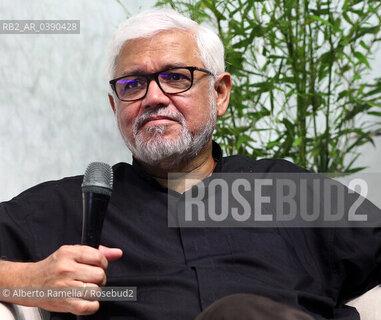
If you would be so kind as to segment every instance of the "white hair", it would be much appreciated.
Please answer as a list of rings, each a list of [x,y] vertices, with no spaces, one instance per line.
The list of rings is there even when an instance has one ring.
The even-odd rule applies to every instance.
[[[199,53],[199,56],[205,68],[212,72],[215,76],[225,71],[224,52],[223,44],[217,34],[211,30],[203,26],[171,9],[153,9],[143,12],[130,18],[124,22],[120,24],[109,45],[108,64],[108,75],[110,80],[115,77],[115,68],[116,60],[122,48],[126,41],[142,38],[149,38],[162,31],[177,29],[190,31],[193,37],[195,38]]]

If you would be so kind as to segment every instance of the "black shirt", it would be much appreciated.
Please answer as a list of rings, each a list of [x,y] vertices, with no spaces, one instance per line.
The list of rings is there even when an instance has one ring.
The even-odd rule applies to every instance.
[[[102,235],[102,244],[111,247],[120,247],[124,253],[121,259],[110,263],[107,272],[108,286],[137,286],[137,302],[102,302],[100,310],[88,319],[192,319],[215,300],[234,293],[252,293],[265,296],[312,314],[317,319],[359,319],[356,309],[343,305],[345,300],[361,294],[380,282],[381,236],[379,229],[287,228],[168,228],[167,207],[168,190],[160,185],[134,162],[132,166],[123,162],[114,166],[114,190],[109,204]],[[43,183],[0,205],[0,257],[15,261],[40,261],[63,245],[80,243],[82,218],[81,184],[83,177],[77,176]],[[220,148],[214,144],[214,158],[218,161],[214,172],[305,172],[305,170],[284,160],[254,160],[240,156],[222,158]],[[52,314],[52,319],[76,319],[72,314]]]

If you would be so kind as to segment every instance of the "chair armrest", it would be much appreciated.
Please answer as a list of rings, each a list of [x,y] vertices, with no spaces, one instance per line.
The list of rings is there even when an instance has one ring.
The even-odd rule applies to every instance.
[[[377,286],[365,293],[359,297],[348,302],[347,305],[351,306],[356,308],[360,315],[361,320],[377,320],[381,319],[381,286]]]
[[[5,320],[16,320],[15,315],[13,311],[12,306],[9,304],[0,302],[0,319]]]
[[[40,320],[49,319],[49,313],[38,308],[34,307],[29,307],[11,304],[0,302],[0,319],[3,320]]]

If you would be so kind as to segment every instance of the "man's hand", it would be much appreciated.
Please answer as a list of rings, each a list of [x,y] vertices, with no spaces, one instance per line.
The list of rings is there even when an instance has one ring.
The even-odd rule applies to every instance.
[[[82,288],[85,286],[98,287],[106,285],[106,276],[105,271],[108,266],[108,261],[116,260],[122,256],[122,251],[119,249],[101,246],[97,249],[87,246],[78,245],[70,246],[66,245],[61,247],[56,251],[45,259],[36,263],[20,263],[0,261],[0,280],[1,286],[32,287],[75,287]],[[99,308],[99,301],[84,300],[40,301],[33,300],[15,301],[13,302],[29,306],[37,306],[49,311],[62,312],[69,312],[78,315],[86,315],[95,313]]]

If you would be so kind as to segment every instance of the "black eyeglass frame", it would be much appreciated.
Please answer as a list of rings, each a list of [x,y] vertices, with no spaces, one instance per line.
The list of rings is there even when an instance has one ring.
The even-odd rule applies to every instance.
[[[153,78],[163,93],[172,95],[182,93],[190,90],[193,84],[194,76],[194,71],[200,71],[208,74],[214,76],[212,72],[206,69],[198,67],[192,66],[186,66],[184,67],[174,67],[149,74],[135,74],[125,75],[121,77],[116,78],[109,81],[111,87],[115,93],[119,100],[127,102],[135,101],[143,99],[147,94],[150,82]],[[169,93],[164,90],[161,86],[158,77],[160,74],[175,69],[186,69],[190,71],[191,75],[191,80],[190,85],[187,89],[174,93]],[[121,99],[118,94],[116,88],[116,82],[122,79],[131,76],[137,76],[146,78],[147,82],[146,90],[145,94],[141,97],[137,99]]]

